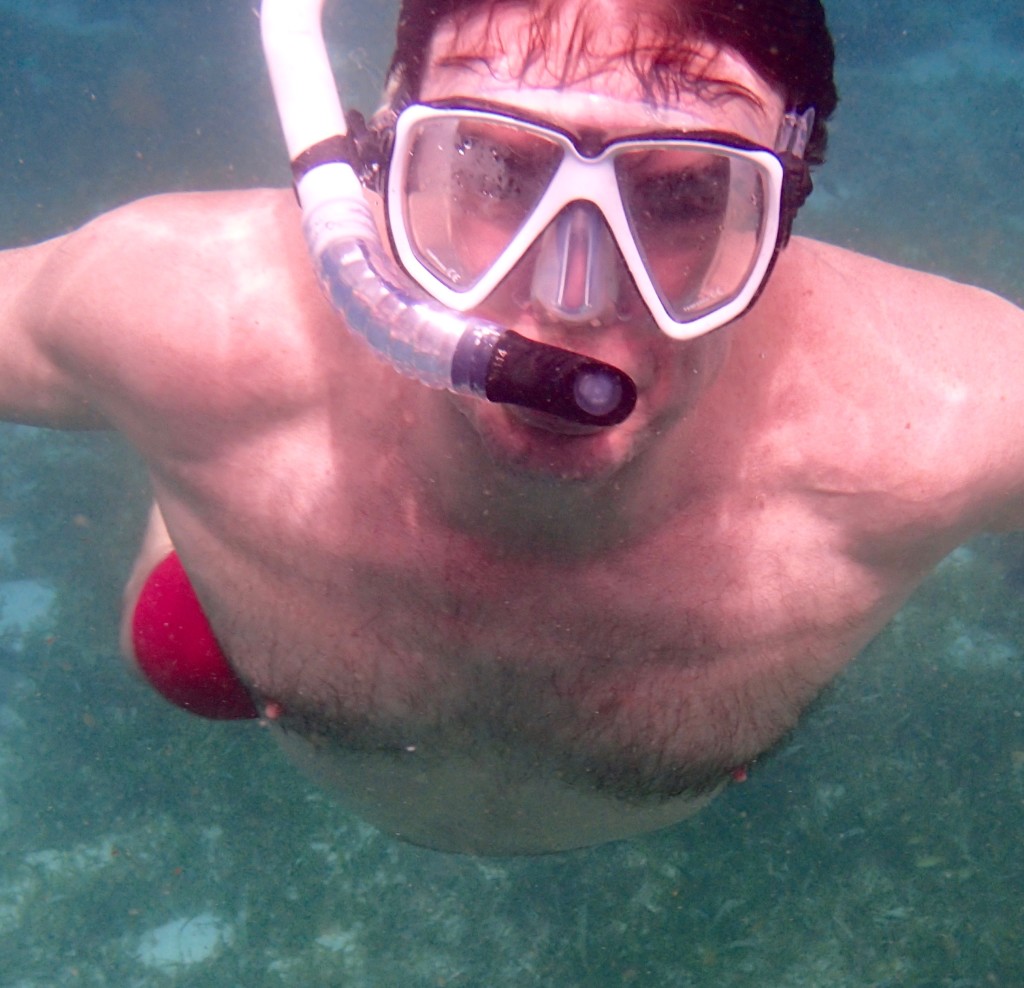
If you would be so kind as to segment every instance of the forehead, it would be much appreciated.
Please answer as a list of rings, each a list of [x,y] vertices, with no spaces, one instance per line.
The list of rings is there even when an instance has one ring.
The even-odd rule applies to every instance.
[[[685,68],[672,76],[671,85],[653,85],[644,68],[644,53],[664,50],[664,41],[656,36],[656,29],[609,11],[599,30],[588,33],[579,8],[566,3],[539,36],[534,17],[526,5],[502,5],[458,22],[443,22],[433,36],[419,97],[425,101],[474,97],[501,103],[569,129],[596,128],[612,136],[654,129],[724,129],[771,147],[785,111],[782,97],[736,53],[698,41],[677,45],[674,52],[685,51]]]

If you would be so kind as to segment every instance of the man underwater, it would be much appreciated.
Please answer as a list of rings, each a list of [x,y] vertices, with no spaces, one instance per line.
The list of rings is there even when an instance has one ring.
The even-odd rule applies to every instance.
[[[485,374],[526,354],[501,387],[430,389],[378,358],[366,344],[422,310],[376,268],[326,248],[311,265],[293,192],[279,189],[162,196],[121,207],[66,237],[0,255],[0,416],[44,427],[118,429],[147,461],[157,506],[126,595],[123,647],[165,696],[201,714],[264,717],[290,756],[368,821],[403,839],[440,849],[485,854],[542,853],[622,838],[670,825],[693,813],[794,726],[805,707],[869,641],[948,551],[978,533],[1024,527],[1024,442],[1012,438],[1024,415],[1024,313],[990,294],[787,234],[825,147],[825,123],[835,107],[831,41],[818,0],[746,4],[730,0],[405,1],[384,112],[342,144],[365,184],[403,278],[456,324],[505,333]],[[295,167],[303,208],[335,159],[315,154]],[[318,284],[318,273],[337,307],[369,321],[349,332]]]

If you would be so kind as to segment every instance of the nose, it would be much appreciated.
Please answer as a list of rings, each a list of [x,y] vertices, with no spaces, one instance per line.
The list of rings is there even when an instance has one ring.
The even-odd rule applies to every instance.
[[[542,235],[531,283],[531,300],[540,313],[551,319],[574,324],[599,324],[615,317],[621,277],[618,249],[600,211],[593,203],[579,201],[569,205],[559,214]]]

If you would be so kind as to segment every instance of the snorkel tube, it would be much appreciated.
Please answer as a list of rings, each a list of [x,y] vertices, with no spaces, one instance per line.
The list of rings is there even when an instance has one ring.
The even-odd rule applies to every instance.
[[[322,36],[321,17],[323,0],[263,0],[261,11],[262,39],[277,108],[296,178],[296,192],[302,209],[304,234],[321,283],[331,303],[348,325],[397,370],[431,387],[526,407],[584,425],[609,426],[623,422],[636,403],[636,386],[623,371],[586,356],[533,341],[492,322],[446,308],[417,286],[385,252],[349,153],[346,122]]]

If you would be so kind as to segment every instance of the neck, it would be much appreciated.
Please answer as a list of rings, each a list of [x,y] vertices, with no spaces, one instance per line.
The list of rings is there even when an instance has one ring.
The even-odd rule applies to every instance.
[[[614,471],[584,479],[568,479],[498,462],[489,454],[475,429],[444,395],[429,394],[434,410],[419,420],[434,425],[425,437],[422,430],[410,454],[432,512],[448,528],[496,543],[503,552],[533,556],[584,557],[642,539],[659,530],[666,520],[697,496],[701,478],[681,476],[679,451],[685,438],[677,435],[682,425],[668,430]]]

